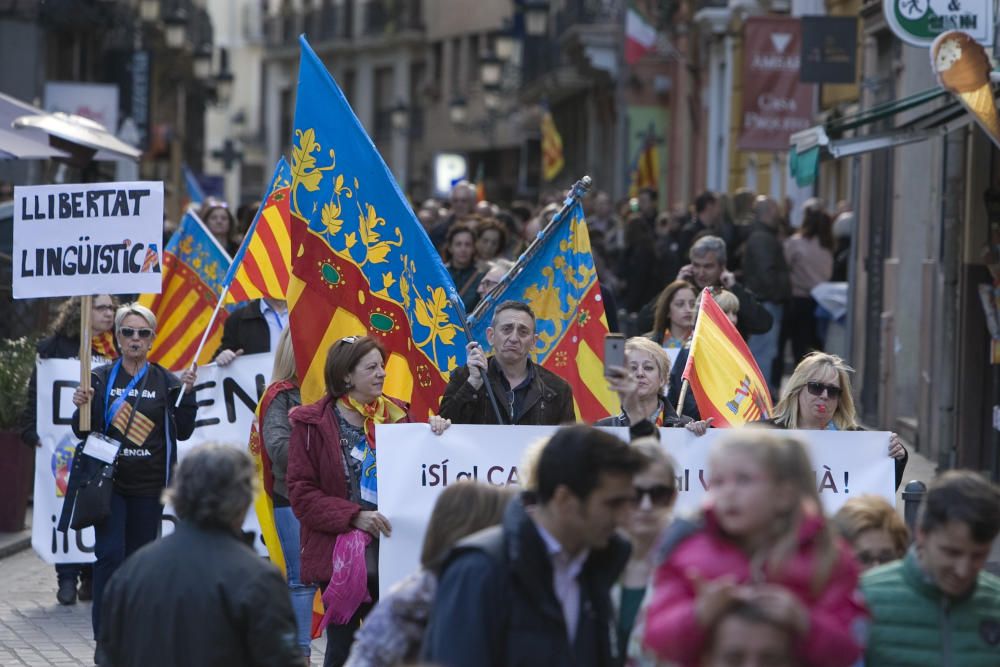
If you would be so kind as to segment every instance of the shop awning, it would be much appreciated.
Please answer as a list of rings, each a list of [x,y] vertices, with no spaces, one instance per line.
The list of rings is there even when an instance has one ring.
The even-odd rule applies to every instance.
[[[815,179],[821,154],[825,152],[835,159],[921,141],[937,136],[942,136],[973,122],[973,117],[944,89],[936,87],[919,93],[809,128],[791,136],[789,164],[791,174],[801,186],[810,185]],[[898,124],[891,129],[844,137],[844,133],[851,133],[904,112],[919,109],[923,112],[915,118]]]

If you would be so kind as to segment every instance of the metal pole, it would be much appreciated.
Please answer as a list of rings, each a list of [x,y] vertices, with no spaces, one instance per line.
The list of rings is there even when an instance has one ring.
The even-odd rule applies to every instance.
[[[448,298],[459,317],[460,323],[466,336],[468,342],[476,342],[472,334],[469,322],[464,313],[464,309],[460,300],[456,292],[452,292]],[[497,420],[497,424],[501,425],[505,423],[486,370],[479,369],[488,396]],[[472,370],[470,367],[470,375]]]
[[[562,207],[547,225],[538,234],[529,246],[520,256],[513,267],[503,276],[499,282],[479,303],[474,310],[468,317],[468,322],[474,325],[482,314],[488,311],[488,307],[494,304],[497,295],[503,293],[508,285],[521,271],[538,251],[545,240],[563,220],[575,204],[585,195],[592,185],[592,180],[589,176],[585,175],[573,185],[565,199]],[[461,308],[455,309],[464,312]]]

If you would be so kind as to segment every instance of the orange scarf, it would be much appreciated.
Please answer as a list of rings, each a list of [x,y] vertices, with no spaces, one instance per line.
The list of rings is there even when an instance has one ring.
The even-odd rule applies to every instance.
[[[375,439],[375,425],[383,423],[397,423],[406,419],[407,415],[405,410],[384,396],[380,396],[372,402],[367,404],[360,403],[349,395],[344,395],[337,400],[337,405],[343,410],[353,410],[364,417],[364,429],[367,441],[372,450],[376,450]]]
[[[114,337],[112,331],[108,331],[96,336],[92,337],[92,352],[96,355],[109,360],[114,360],[119,356],[114,343]]]

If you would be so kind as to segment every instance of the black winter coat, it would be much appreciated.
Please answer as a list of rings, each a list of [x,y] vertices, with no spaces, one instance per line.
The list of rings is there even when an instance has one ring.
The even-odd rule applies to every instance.
[[[508,506],[502,526],[491,527],[460,542],[451,554],[442,571],[424,642],[422,660],[444,667],[610,667],[621,664],[614,613],[609,593],[628,561],[630,547],[625,540],[615,535],[605,549],[591,551],[580,574],[580,613],[574,644],[570,644],[561,605],[554,591],[552,568],[547,548],[520,500],[515,500]]]
[[[521,413],[512,422],[519,425],[556,425],[576,422],[571,387],[560,377],[536,364],[532,364],[534,378],[527,391]],[[440,415],[458,424],[498,424],[485,385],[476,390],[468,383],[469,371],[468,365],[453,370],[441,402]],[[512,423],[505,398],[506,391],[501,380],[502,371],[494,358],[490,357],[488,363],[488,375],[506,425]]]
[[[251,301],[231,313],[224,324],[222,341],[213,355],[213,359],[223,350],[242,351],[246,355],[270,352],[270,329],[260,308],[260,299]]]
[[[234,665],[269,667],[301,667],[303,662],[296,638],[296,626],[285,582],[279,570],[261,558],[234,533],[181,522],[173,533],[136,551],[114,574],[104,589],[97,664],[110,666],[175,667],[220,667]]]

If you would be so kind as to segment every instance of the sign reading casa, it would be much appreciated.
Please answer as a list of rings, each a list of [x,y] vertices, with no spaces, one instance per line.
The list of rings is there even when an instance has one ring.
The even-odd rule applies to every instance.
[[[976,41],[985,46],[992,46],[994,39],[994,0],[884,0],[883,9],[886,20],[895,35],[904,42],[917,46],[929,46],[939,34],[952,30],[959,30],[968,34]]]
[[[163,207],[163,187],[161,182],[124,182],[116,183],[15,187],[13,298],[27,298],[126,293],[159,293],[161,289],[161,258]]]
[[[787,151],[790,135],[812,125],[814,104],[814,86],[800,82],[801,29],[799,19],[784,17],[752,17],[744,23],[743,88],[739,145],[740,150],[763,151]]]

